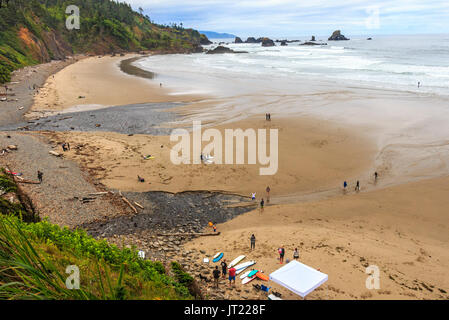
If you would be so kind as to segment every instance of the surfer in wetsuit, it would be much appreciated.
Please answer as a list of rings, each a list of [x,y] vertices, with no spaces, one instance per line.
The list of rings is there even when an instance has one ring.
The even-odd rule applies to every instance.
[[[216,266],[215,270],[213,272],[214,282],[214,286],[215,284],[216,288],[218,288],[218,284],[220,275],[220,271],[218,270],[218,266]]]
[[[225,259],[221,262],[222,272],[222,277],[225,278],[227,273],[227,264]]]

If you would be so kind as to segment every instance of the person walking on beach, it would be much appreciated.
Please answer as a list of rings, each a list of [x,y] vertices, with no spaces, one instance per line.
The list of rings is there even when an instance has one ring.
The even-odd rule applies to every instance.
[[[251,249],[251,250],[255,249],[255,245],[256,239],[254,234],[253,233],[250,239]]]
[[[284,257],[285,253],[285,250],[283,246],[282,246],[278,249],[280,264],[284,263],[283,262]]]
[[[418,80],[418,88],[420,88],[420,82]]]
[[[293,254],[293,258],[296,260],[298,260],[299,256],[299,253],[297,248],[296,247]]]
[[[43,179],[43,173],[42,172],[38,170],[37,172],[37,176],[40,183],[42,183]]]
[[[215,233],[217,229],[215,225],[213,225],[213,230]]]
[[[267,203],[269,203],[270,199],[270,192],[271,190],[269,186],[268,185],[266,189],[267,195]]]
[[[232,280],[235,286],[235,281],[236,269],[233,267],[227,271],[229,271],[229,283],[230,287],[231,285]]]
[[[345,180],[343,184],[344,190],[344,194],[346,192],[347,184],[347,183]]]
[[[260,211],[263,212],[264,208],[264,200],[263,197],[260,203]]]
[[[218,286],[220,275],[220,271],[218,270],[218,266],[216,266],[214,272],[213,270],[214,284],[217,289],[218,287]]]
[[[360,191],[360,184],[358,179],[356,183],[355,191],[358,191],[356,192]]]
[[[255,192],[251,194],[251,199],[254,200],[256,199],[256,192]]]
[[[222,277],[225,278],[227,273],[227,264],[225,259],[221,262],[222,272]]]
[[[378,175],[377,170],[374,174],[375,181],[377,181]]]

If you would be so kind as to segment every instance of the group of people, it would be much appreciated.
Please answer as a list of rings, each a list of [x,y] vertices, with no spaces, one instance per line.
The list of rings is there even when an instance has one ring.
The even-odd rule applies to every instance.
[[[228,271],[228,266],[225,258],[221,263],[221,265],[222,271],[219,270],[218,266],[216,266],[214,272],[213,270],[214,284],[218,289],[218,285],[219,281],[221,275],[224,280],[226,277],[227,273],[229,273],[228,278],[230,287],[233,283],[235,286],[236,269],[232,266]]]
[[[267,199],[267,203],[271,202],[270,201],[270,192],[271,190],[269,186],[266,187]],[[265,201],[263,197],[260,202],[260,211],[262,212],[264,209]],[[256,192],[252,193],[251,194],[251,198],[254,202],[256,199]]]
[[[360,181],[358,180],[357,179],[356,184],[354,191],[359,192],[360,190]],[[347,181],[344,181],[343,184],[343,188],[344,192],[346,192],[348,185]],[[378,175],[378,174],[376,171],[374,174],[374,182],[377,183]]]
[[[235,285],[236,270],[234,266],[229,269],[225,258],[221,263],[221,273],[218,266],[215,266],[215,269],[213,270],[214,286],[218,288],[220,277],[225,278],[228,273],[229,287],[233,284]],[[285,250],[283,245],[278,250],[280,264],[284,263]],[[256,236],[252,234],[250,239],[251,249],[252,250],[256,249],[255,248]],[[298,260],[299,258],[299,252],[297,248],[295,248],[293,254],[293,259]]]

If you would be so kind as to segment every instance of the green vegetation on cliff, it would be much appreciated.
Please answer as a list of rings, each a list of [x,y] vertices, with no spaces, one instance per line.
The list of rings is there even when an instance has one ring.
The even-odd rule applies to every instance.
[[[140,258],[135,248],[127,248],[121,249],[103,240],[97,240],[88,235],[82,230],[71,230],[57,226],[46,221],[31,223],[23,222],[21,212],[26,209],[19,205],[13,205],[4,197],[0,196],[1,203],[0,208],[0,299],[56,299],[60,300],[109,299],[119,300],[124,299],[171,299],[192,299],[192,279],[180,269],[178,263],[174,269],[175,278],[170,277],[161,263]],[[3,174],[0,177],[0,192],[10,195],[19,190],[10,176]],[[68,266],[76,266],[79,271],[80,289],[69,289],[66,282],[70,274],[66,273]]]
[[[11,71],[24,66],[46,62],[52,59],[62,59],[66,56],[75,53],[86,53],[101,54],[126,51],[154,50],[169,52],[193,52],[201,50],[200,44],[207,42],[207,38],[196,30],[188,29],[175,25],[169,27],[155,24],[151,22],[149,17],[132,10],[129,4],[107,0],[10,0],[8,6],[0,7],[0,83],[9,82]],[[66,19],[71,15],[66,13],[66,8],[71,5],[76,5],[80,10],[80,29],[67,30],[66,25]]]

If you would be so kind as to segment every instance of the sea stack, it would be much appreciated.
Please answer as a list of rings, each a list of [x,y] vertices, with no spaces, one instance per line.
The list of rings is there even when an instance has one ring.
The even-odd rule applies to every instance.
[[[310,41],[316,41],[315,36],[312,36]]]
[[[263,38],[262,41],[262,46],[267,47],[275,46],[275,45],[274,41],[268,38]]]
[[[242,39],[240,37],[236,37],[234,43],[238,44],[243,43]]]
[[[253,37],[248,37],[246,41],[244,42],[247,43],[257,43],[257,40]]]
[[[335,30],[337,31],[334,31],[332,35],[327,39],[330,41],[336,41],[347,40],[351,40],[347,38],[343,35],[342,35],[340,30]]]
[[[219,46],[211,50],[209,50],[205,53],[208,54],[216,54],[233,53],[249,53],[245,51],[235,51],[227,47],[221,46]]]

